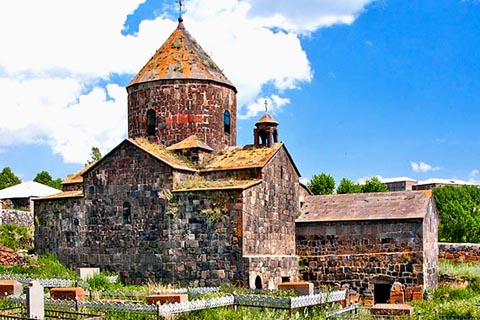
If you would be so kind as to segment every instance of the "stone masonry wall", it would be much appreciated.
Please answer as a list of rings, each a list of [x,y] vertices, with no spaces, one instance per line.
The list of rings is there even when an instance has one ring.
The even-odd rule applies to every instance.
[[[271,161],[263,169],[263,182],[244,191],[244,242],[243,247],[244,255],[257,255],[261,254],[270,255],[295,255],[295,220],[299,212],[298,193],[297,195],[298,175],[289,158],[284,148],[281,148]]]
[[[424,285],[423,272],[422,232],[422,220],[413,220],[411,221],[378,221],[356,222],[307,223],[297,224],[296,245],[300,263],[299,272],[304,280],[312,281],[316,287],[322,286],[349,283],[351,287],[361,293],[366,289],[373,290],[375,282],[392,283],[396,280],[407,285]]]
[[[117,272],[125,283],[143,283],[151,281],[184,285],[217,286],[223,283],[240,282],[245,273],[242,259],[241,216],[241,191],[221,191],[170,193],[173,177],[182,174],[174,171],[167,165],[128,143],[124,143],[117,148],[96,167],[84,174],[84,199],[67,199],[51,201],[40,201],[36,207],[39,223],[36,228],[36,245],[40,253],[55,252],[66,265],[78,267],[99,267],[103,270]]]
[[[473,262],[480,261],[480,244],[470,243],[439,243],[438,257],[441,259],[446,259],[457,262]]]
[[[83,198],[73,198],[68,198],[52,200],[38,200],[34,201],[35,222],[35,233],[34,240],[35,250],[37,254],[56,253],[61,261],[69,265],[71,262],[71,258],[65,255],[63,251],[75,249],[82,246],[85,240],[86,231],[85,214],[85,207]]]
[[[33,212],[29,211],[25,211],[5,209],[1,209],[0,212],[0,224],[15,224],[28,227],[32,227],[33,225]]]
[[[210,81],[190,80],[163,80],[137,84],[128,88],[128,137],[145,137],[147,130],[147,111],[152,108],[156,114],[156,140],[166,146],[179,142],[192,135],[196,135],[200,139],[216,150],[224,149],[223,147],[236,145],[236,94],[233,88]],[[230,133],[224,133],[224,113],[227,109],[230,114]]]

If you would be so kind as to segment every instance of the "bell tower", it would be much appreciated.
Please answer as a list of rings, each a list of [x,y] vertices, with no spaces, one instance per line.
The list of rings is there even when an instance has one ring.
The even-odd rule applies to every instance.
[[[184,27],[183,20],[180,15],[177,27],[169,37],[127,86],[128,100],[128,138],[147,137],[151,140],[167,147],[183,140],[193,135],[216,151],[220,150],[228,146],[236,146],[236,116],[237,112],[236,89],[219,68]]]

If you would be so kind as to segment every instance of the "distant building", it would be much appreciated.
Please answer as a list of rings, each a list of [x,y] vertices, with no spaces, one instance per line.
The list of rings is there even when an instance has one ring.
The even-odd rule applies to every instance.
[[[410,191],[414,189],[412,187],[419,181],[410,178],[408,177],[397,177],[395,178],[389,178],[381,179],[380,181],[387,186],[389,192],[390,191]]]
[[[433,179],[429,179],[422,181],[420,181],[413,186],[412,190],[432,190],[433,188],[446,186],[448,185],[455,186],[472,185],[476,185],[476,184],[469,182],[461,180],[455,179],[447,179],[431,178]]]

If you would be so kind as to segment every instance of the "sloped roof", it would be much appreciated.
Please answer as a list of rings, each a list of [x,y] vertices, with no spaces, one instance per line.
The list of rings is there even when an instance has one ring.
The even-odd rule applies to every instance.
[[[183,20],[179,19],[178,25],[176,29],[156,52],[129,84],[128,87],[138,83],[160,80],[185,79],[208,80],[222,83],[231,87],[236,91],[232,83],[228,80],[220,69],[184,27]]]
[[[307,196],[299,218],[295,222],[322,222],[345,221],[380,220],[401,219],[423,219],[428,211],[428,206],[432,196],[430,191],[404,191],[402,192],[390,192],[326,195]]]
[[[180,157],[164,147],[158,144],[150,142],[147,138],[129,138],[125,140],[135,145],[158,159],[164,162],[173,168],[180,170],[196,171],[195,167],[192,162],[187,159]]]
[[[270,114],[266,113],[264,113],[262,117],[256,122],[256,124],[260,124],[264,123],[265,124],[272,124],[277,125],[279,124]]]
[[[234,179],[226,180],[216,180],[198,179],[200,180],[194,178],[189,181],[182,182],[177,184],[173,192],[192,191],[219,190],[223,190],[246,189],[257,184],[261,183],[261,180],[238,180]]]
[[[283,145],[283,143],[276,143],[271,147],[255,148],[252,146],[248,146],[228,149],[216,157],[209,163],[205,167],[203,171],[210,171],[233,170],[238,169],[259,168],[264,167],[267,163],[278,151]]]
[[[83,181],[83,179],[82,174],[91,168],[96,162],[92,162],[80,170],[73,174],[68,176],[67,178],[62,181],[62,185],[73,184],[82,183]]]
[[[52,195],[45,196],[34,199],[34,201],[49,200],[59,199],[68,198],[83,197],[83,191],[81,190],[77,190],[73,191],[65,191]]]
[[[417,181],[419,182],[415,185],[437,184],[452,185],[477,185],[474,183],[457,179],[450,179],[436,178],[432,178],[430,179],[425,180],[421,181]]]
[[[6,188],[0,190],[0,199],[26,198],[34,197],[38,197],[50,195],[55,194],[62,192],[62,191],[40,183],[33,181],[28,181]]]
[[[193,135],[181,141],[166,148],[168,150],[180,150],[197,148],[202,149],[209,151],[213,151],[213,149],[204,142],[199,139],[196,135]]]

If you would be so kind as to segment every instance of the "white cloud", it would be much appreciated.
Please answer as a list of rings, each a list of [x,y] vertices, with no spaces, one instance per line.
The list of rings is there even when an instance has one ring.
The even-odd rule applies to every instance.
[[[479,176],[480,170],[476,169],[474,169],[470,172],[469,177],[469,182],[476,183],[480,183],[477,179],[478,174]]]
[[[415,162],[411,161],[413,162],[410,162],[411,167],[414,172],[423,172],[423,173],[431,171],[436,171],[440,170],[440,167],[434,167],[424,162],[418,162],[420,163]]]
[[[93,145],[106,152],[126,135],[126,92],[110,80],[111,74],[135,74],[175,28],[176,22],[162,15],[152,20],[141,21],[135,35],[122,35],[126,19],[144,0],[125,0],[119,5],[117,0],[47,0],[39,1],[18,0],[0,2],[0,40],[2,47],[0,58],[1,115],[0,120],[0,147],[11,144],[48,143],[54,152],[61,154],[66,162],[85,162]],[[269,110],[276,113],[291,102],[283,96],[285,90],[297,88],[303,83],[311,81],[313,75],[307,55],[301,45],[300,37],[319,28],[339,23],[351,24],[370,0],[319,1],[227,0],[191,0],[186,3],[185,26],[224,71],[239,91],[238,100],[240,117],[256,116],[262,110],[263,100],[269,100]],[[269,94],[262,92],[267,85]],[[157,6],[164,8],[167,2]]]

